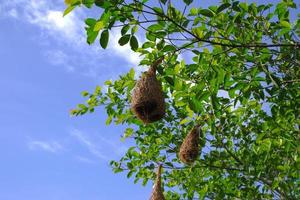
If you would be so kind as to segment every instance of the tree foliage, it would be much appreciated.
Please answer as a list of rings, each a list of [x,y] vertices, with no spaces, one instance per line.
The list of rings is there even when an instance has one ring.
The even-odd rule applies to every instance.
[[[108,116],[106,123],[125,124],[126,128],[123,138],[136,142],[119,161],[111,161],[114,172],[126,172],[128,178],[133,178],[135,183],[141,180],[144,185],[150,180],[155,180],[155,168],[159,162],[163,167],[162,176],[166,199],[300,199],[300,133],[299,129],[300,81],[300,15],[295,19],[291,20],[291,13],[297,13],[296,4],[291,0],[284,0],[277,4],[260,5],[230,0],[223,0],[220,4],[204,8],[197,6],[193,0],[174,1],[166,0],[149,1],[145,0],[68,0],[65,14],[82,5],[88,8],[95,8],[101,14],[99,18],[89,18],[85,20],[88,44],[93,44],[98,38],[101,46],[105,49],[109,42],[110,29],[119,28],[121,33],[119,45],[130,45],[131,49],[141,55],[140,66],[149,66],[164,55],[164,61],[158,68],[157,76],[162,85],[166,102],[166,115],[164,119],[154,123],[145,125],[134,116],[130,108],[131,93],[136,81],[134,68],[117,80],[104,82],[108,91],[102,91],[100,85],[92,92],[82,92],[87,101],[71,111],[72,115],[82,115],[92,111],[99,106],[104,106]],[[200,157],[193,165],[182,164],[178,157],[179,148],[184,138],[195,125],[200,125],[202,132]],[[141,45],[136,33],[146,36]]]

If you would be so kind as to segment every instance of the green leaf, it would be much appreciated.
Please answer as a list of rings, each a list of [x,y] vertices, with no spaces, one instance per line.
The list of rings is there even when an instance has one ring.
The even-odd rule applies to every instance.
[[[193,27],[192,32],[200,38],[203,38],[204,34],[204,32],[201,27],[196,27],[198,28],[194,28]]]
[[[192,121],[188,118],[186,118],[180,121],[181,126],[183,124],[187,124],[185,123]]]
[[[122,36],[126,34],[128,31],[130,27],[130,25],[126,24],[128,25],[123,26],[121,30],[121,34]]]
[[[74,9],[76,6],[71,5],[69,6],[65,9],[65,10],[63,14],[63,17],[70,13],[73,9],[74,11]]]
[[[177,48],[171,45],[167,45],[161,50],[164,52],[175,51],[176,49]]]
[[[199,9],[198,13],[207,17],[213,17],[214,15],[214,14],[211,10],[207,9]]]
[[[100,18],[100,22],[101,20],[105,26],[109,20],[111,15],[110,11],[105,11],[107,12],[103,12]]]
[[[232,8],[233,10],[237,12],[240,12],[241,10],[239,6],[240,1],[239,3],[239,1],[235,1],[234,3],[233,1]]]
[[[190,10],[190,15],[194,16],[198,15],[198,9],[194,7],[193,6]]]
[[[108,116],[108,117],[105,123],[107,125],[111,124],[112,120],[112,116]]]
[[[85,21],[85,24],[91,27],[93,27],[96,23],[97,22],[96,19],[91,18],[87,18]]]
[[[104,4],[104,0],[93,0],[95,1],[95,5],[99,7],[102,7]]]
[[[85,97],[89,95],[90,94],[86,91],[84,91],[81,93],[83,97]]]
[[[156,41],[156,39],[155,35],[148,31],[146,33],[146,38],[151,41],[154,42]]]
[[[215,13],[216,13],[216,12],[218,8],[218,6],[213,6],[215,5],[207,7],[210,9],[208,10],[210,10]]]
[[[97,85],[94,91],[94,94],[97,95],[101,95],[101,86]]]
[[[132,79],[133,81],[135,74],[134,68],[131,68],[128,75],[129,75],[130,79]]]
[[[105,31],[102,31],[100,38],[100,44],[103,49],[107,49],[106,48],[108,44],[109,38],[109,31],[107,30],[103,30]]]
[[[105,25],[103,21],[98,21],[95,25],[93,31],[99,31],[104,28]]]
[[[232,5],[229,3],[226,3],[222,4],[218,7],[217,12],[218,13],[219,13],[226,9],[230,7]]]
[[[164,28],[159,24],[153,24],[151,25],[147,28],[147,29],[152,32],[155,32],[159,30],[162,30]]]
[[[155,12],[156,13],[160,15],[163,13],[162,9],[158,7],[154,7],[152,8]]]
[[[145,42],[142,46],[142,48],[147,49],[147,48],[151,48],[155,47],[155,43],[151,42],[147,41],[149,42]]]
[[[193,112],[194,110],[194,113],[201,113],[202,109],[203,109],[202,107],[202,103],[196,99],[194,98],[193,98],[189,101],[189,105]]]
[[[271,146],[272,144],[271,139],[268,138],[263,140],[260,142],[260,147],[261,151],[265,151],[269,152],[271,150]]]
[[[82,2],[87,8],[91,8],[94,3],[95,0],[83,0]]]
[[[155,36],[154,37],[158,38],[162,38],[166,37],[167,33],[166,31],[157,31],[159,32],[155,32]]]
[[[133,175],[134,171],[129,171],[127,175],[127,178],[129,178]]]
[[[290,29],[292,28],[291,24],[289,22],[285,21],[280,21],[280,25],[283,27]]]
[[[88,35],[87,39],[87,43],[90,44],[94,43],[94,42],[97,37],[99,32],[98,32],[91,30],[87,30],[87,35]]]
[[[194,0],[183,0],[185,4],[190,5],[193,1]]]
[[[210,97],[210,93],[207,91],[203,91],[205,92],[202,92],[200,96],[198,96],[197,100],[201,102],[201,101],[205,100],[204,101],[206,100],[207,102],[209,95]]]
[[[248,11],[248,4],[243,2],[242,3],[241,1],[240,6],[244,11]]]
[[[138,26],[136,25],[134,26],[133,26],[131,30],[131,34],[133,34],[137,32],[138,30]]]
[[[167,1],[168,0],[160,0],[160,3],[161,1],[164,5]]]
[[[112,81],[111,80],[107,80],[103,83],[108,86],[112,85]]]
[[[130,135],[131,137],[134,131],[132,128],[128,128],[125,130],[124,137],[126,138],[130,137]]]
[[[278,36],[281,36],[285,34],[290,33],[290,30],[292,29],[288,28],[283,28],[283,30],[282,28],[278,34]]]
[[[165,79],[171,86],[174,86],[174,81],[172,77],[168,76],[166,76]]]
[[[142,183],[143,187],[144,186],[147,184],[148,180],[148,178],[145,178]]]
[[[64,2],[67,6],[68,5],[72,4],[72,0],[64,0]]]
[[[158,43],[157,44],[157,49],[160,50],[162,49],[165,44],[165,40],[163,39]]]
[[[130,45],[132,50],[135,51],[138,49],[138,40],[137,39],[133,34],[130,39]]]
[[[129,34],[127,34],[123,36],[119,39],[118,43],[122,46],[128,43],[130,39],[131,35]]]

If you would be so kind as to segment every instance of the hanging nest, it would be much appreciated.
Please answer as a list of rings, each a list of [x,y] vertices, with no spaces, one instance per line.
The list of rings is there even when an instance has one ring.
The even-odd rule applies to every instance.
[[[200,130],[201,132],[200,127],[197,126],[192,129],[192,130],[185,138],[180,148],[179,155],[180,160],[184,163],[186,164],[190,164],[194,162],[198,157],[199,153],[199,144]]]
[[[156,75],[156,69],[158,65],[162,62],[163,58],[161,58],[154,63],[153,63],[149,70],[148,70],[136,84],[133,90],[131,104],[132,109],[136,116],[140,119],[145,123],[151,123],[159,120],[163,118],[165,114],[165,106],[164,95],[162,90],[161,83],[157,80]]]
[[[154,187],[153,188],[152,194],[151,195],[150,200],[165,200],[165,198],[163,194],[163,191],[161,185],[161,170],[162,166],[160,164],[158,167],[157,175]]]

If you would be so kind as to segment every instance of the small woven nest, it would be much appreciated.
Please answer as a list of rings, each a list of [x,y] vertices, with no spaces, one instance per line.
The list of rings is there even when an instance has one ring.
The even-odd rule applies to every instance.
[[[163,118],[165,114],[165,106],[164,95],[162,90],[161,83],[157,80],[156,75],[156,67],[161,63],[163,58],[161,58],[155,62],[145,74],[143,74],[142,79],[138,80],[133,90],[131,104],[132,109],[136,116],[140,119],[145,123],[151,123],[159,120]]]
[[[158,167],[157,175],[154,187],[153,188],[152,194],[151,195],[150,200],[165,200],[165,198],[163,194],[163,191],[161,185],[161,170],[162,166],[160,164]]]
[[[186,164],[190,164],[194,162],[198,157],[199,153],[199,146],[200,128],[196,126],[191,131],[185,138],[180,148],[179,155],[180,160],[184,163]]]

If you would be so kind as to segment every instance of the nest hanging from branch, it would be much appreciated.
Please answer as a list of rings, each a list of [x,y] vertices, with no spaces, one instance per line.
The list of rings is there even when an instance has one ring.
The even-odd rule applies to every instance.
[[[191,130],[191,131],[185,138],[180,148],[179,155],[180,160],[184,163],[186,164],[190,164],[192,163],[198,158],[199,154],[199,144],[200,130],[201,132],[200,127],[196,126]]]
[[[138,80],[133,90],[131,104],[132,109],[136,116],[140,119],[145,123],[151,123],[159,120],[163,118],[165,114],[165,106],[164,95],[162,90],[161,83],[157,80],[156,75],[156,69],[158,65],[163,61],[163,57],[152,64],[149,70],[144,74],[140,80]]]
[[[165,198],[163,194],[163,191],[161,185],[161,171],[162,167],[160,164],[158,167],[157,175],[154,187],[153,188],[152,194],[151,195],[150,200],[165,200]]]

